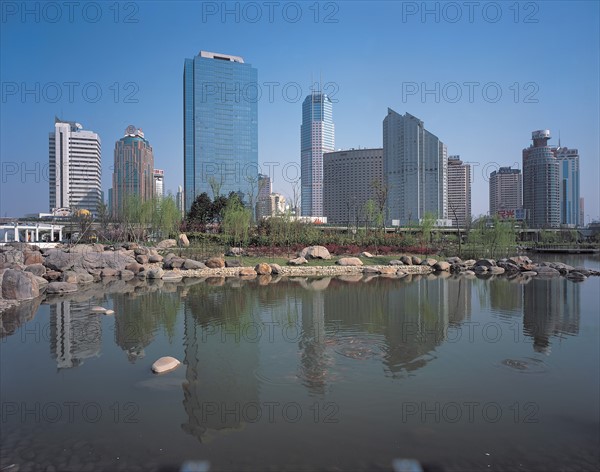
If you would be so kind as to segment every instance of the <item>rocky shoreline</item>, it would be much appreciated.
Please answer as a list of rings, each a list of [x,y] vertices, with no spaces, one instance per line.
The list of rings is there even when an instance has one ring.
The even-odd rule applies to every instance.
[[[500,260],[484,259],[464,261],[457,257],[452,257],[442,260],[403,255],[385,265],[368,264],[372,254],[363,253],[358,257],[340,257],[334,265],[306,265],[310,259],[328,260],[332,258],[324,246],[313,246],[305,248],[285,266],[263,262],[253,267],[243,266],[238,257],[244,256],[242,250],[233,248],[225,256],[211,257],[203,261],[179,257],[170,249],[190,245],[183,234],[178,241],[173,239],[161,241],[156,247],[144,247],[132,242],[119,245],[86,244],[45,249],[26,243],[10,243],[0,247],[0,313],[22,301],[35,299],[41,296],[61,295],[78,291],[89,284],[102,281],[120,279],[161,280],[165,282],[178,282],[186,278],[239,277],[245,279],[268,276],[289,277],[328,277],[365,275],[394,277],[399,278],[411,275],[437,274],[442,275],[459,274],[467,277],[501,275],[527,280],[533,277],[554,277],[563,276],[574,282],[582,281],[591,276],[598,276],[600,272],[581,267],[573,267],[566,264],[545,262],[535,263],[525,256],[516,256]]]

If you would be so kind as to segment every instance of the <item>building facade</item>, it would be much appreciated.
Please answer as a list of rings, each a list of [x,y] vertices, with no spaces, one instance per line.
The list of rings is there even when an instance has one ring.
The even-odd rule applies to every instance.
[[[257,71],[241,57],[202,51],[192,59],[185,59],[183,83],[184,103],[184,192],[185,208],[188,212],[196,196],[204,192],[213,197],[236,191],[247,205],[251,201],[250,192],[255,188],[258,174],[258,108]]]
[[[184,194],[183,187],[179,184],[178,189],[176,196],[176,202],[177,208],[183,218],[185,216]]]
[[[515,211],[522,209],[523,203],[523,181],[520,169],[513,169],[510,167],[500,167],[499,169],[492,172],[489,179],[489,212],[490,216],[498,215],[504,212],[507,214],[514,214]]]
[[[154,196],[160,198],[164,198],[164,170],[158,169],[154,169],[153,173],[154,185]]]
[[[561,218],[560,207],[559,175],[560,171],[559,162],[554,154],[553,149],[547,144],[550,137],[550,130],[540,130],[532,132],[533,145],[523,150],[523,206],[525,210],[528,225],[533,228],[548,228],[559,227]]]
[[[325,153],[323,157],[323,200],[324,214],[329,224],[356,226],[364,219],[365,204],[371,199],[378,204],[377,187],[383,190],[383,148],[374,148],[372,149],[354,149]]]
[[[266,175],[260,174],[258,176],[258,191],[256,207],[256,218],[261,219],[268,216],[271,216],[271,201],[270,196],[272,192],[272,186],[270,177]]]
[[[150,200],[154,195],[154,162],[153,151],[142,130],[130,124],[125,131],[125,136],[115,143],[112,197],[112,213],[115,217],[121,214],[128,198],[136,196],[143,202]]]
[[[323,153],[334,151],[334,139],[335,135],[332,111],[333,107],[331,99],[325,94],[320,92],[313,92],[305,98],[302,107],[301,144],[301,215],[318,217],[323,216]]]
[[[453,221],[453,225],[463,228],[470,222],[471,216],[471,166],[461,161],[459,156],[448,156],[448,217]]]
[[[88,210],[93,214],[97,213],[99,204],[102,203],[101,178],[101,144],[100,137],[94,132],[84,130],[81,124],[75,122],[65,121],[55,118],[55,130],[49,134],[49,207],[51,212],[56,208],[84,209]]]
[[[554,154],[559,163],[559,180],[560,202],[560,224],[571,227],[584,226],[583,222],[580,217],[580,184],[579,155],[577,149],[571,149],[564,147],[559,147],[554,150]]]
[[[425,129],[423,121],[409,114],[401,115],[389,108],[388,113],[383,122],[383,162],[384,184],[388,187],[387,212],[387,221],[398,220],[401,226],[417,222],[423,218],[426,213],[433,213],[438,220],[447,219],[447,150],[445,145],[434,135]]]

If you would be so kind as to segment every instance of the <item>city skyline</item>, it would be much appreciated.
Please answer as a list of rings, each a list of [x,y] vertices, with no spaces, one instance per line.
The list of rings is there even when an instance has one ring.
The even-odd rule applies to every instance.
[[[115,142],[128,123],[143,121],[157,155],[170,157],[156,164],[165,170],[165,190],[175,193],[183,178],[181,61],[202,49],[235,53],[247,58],[260,72],[259,127],[259,162],[263,173],[273,174],[273,189],[291,197],[291,182],[300,172],[297,152],[299,107],[316,77],[333,101],[336,119],[336,149],[382,147],[380,122],[388,107],[420,117],[446,142],[450,154],[458,153],[472,167],[474,195],[487,191],[489,174],[500,167],[520,168],[523,135],[535,129],[550,129],[580,151],[581,197],[585,199],[584,221],[600,218],[599,188],[598,99],[598,4],[579,2],[554,2],[541,4],[536,23],[524,22],[524,13],[516,20],[506,7],[500,21],[494,23],[477,14],[471,22],[465,13],[459,22],[403,15],[402,4],[353,2],[338,4],[337,23],[326,22],[323,8],[318,22],[306,8],[300,21],[293,23],[279,15],[271,22],[265,17],[257,23],[229,18],[224,21],[217,15],[203,17],[202,5],[141,3],[136,25],[113,20],[113,13],[106,8],[97,24],[78,17],[70,23],[68,13],[58,22],[23,20],[18,16],[5,19],[0,35],[3,44],[0,70],[3,86],[0,151],[3,184],[0,193],[0,215],[14,216],[41,211],[47,194],[46,142],[42,132],[55,115],[83,122],[106,142]],[[132,30],[145,42],[137,51],[139,62],[115,54]],[[540,60],[530,52],[543,46],[561,66],[553,69],[552,77],[541,73]],[[548,25],[574,21],[582,27],[566,37],[546,36]],[[69,56],[62,54],[52,45],[66,34],[79,39],[71,43]],[[106,194],[112,172],[110,162],[103,163],[102,189]],[[486,198],[473,200],[473,215],[488,213]],[[393,44],[410,39],[416,54],[399,52]],[[155,35],[157,28],[172,24],[167,35]],[[558,113],[558,110],[576,108],[577,114]],[[503,145],[489,146],[490,139],[500,139]],[[499,100],[494,99],[494,87],[502,92]],[[328,45],[328,54],[321,54],[324,40]],[[9,195],[25,194],[14,203]],[[17,139],[27,128],[28,140]],[[281,38],[276,43],[270,39],[273,34]],[[261,29],[272,34],[255,35]],[[376,21],[364,23],[366,16]]]

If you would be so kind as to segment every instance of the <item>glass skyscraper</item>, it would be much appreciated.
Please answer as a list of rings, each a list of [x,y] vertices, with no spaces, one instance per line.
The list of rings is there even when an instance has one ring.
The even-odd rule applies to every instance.
[[[326,94],[319,92],[313,92],[305,98],[302,107],[301,144],[301,216],[323,216],[323,153],[334,151],[334,126],[332,118],[332,102]]]
[[[583,226],[583,221],[580,221],[580,186],[579,157],[578,150],[559,146],[553,151],[559,162],[560,169],[559,178],[561,214],[561,225],[566,225],[570,227],[579,226]]]
[[[250,203],[250,191],[257,192],[258,164],[258,105],[259,93],[257,79],[257,70],[245,62],[241,57],[202,51],[192,59],[185,59],[183,84],[184,94],[184,190],[185,208],[188,212],[196,196],[204,192],[213,197],[220,195],[226,196],[231,192],[237,192],[246,204]]]

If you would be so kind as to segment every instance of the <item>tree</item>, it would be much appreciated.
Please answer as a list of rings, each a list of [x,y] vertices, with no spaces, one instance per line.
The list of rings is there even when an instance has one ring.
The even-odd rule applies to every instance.
[[[385,210],[389,192],[389,188],[387,184],[380,181],[376,179],[372,182],[372,186],[375,192],[375,195],[377,206],[379,213],[377,219],[380,223],[382,232],[384,231],[385,227]]]
[[[245,208],[237,195],[230,195],[223,213],[222,228],[223,232],[231,238],[234,246],[241,246],[247,242],[249,229],[251,218],[251,213],[249,209]]]
[[[209,186],[210,186],[213,193],[213,199],[217,199],[220,195],[221,190],[223,183],[223,176],[222,173],[219,180],[218,180],[213,176],[209,177],[208,180]]]
[[[192,204],[189,212],[186,217],[188,223],[193,226],[199,226],[200,230],[204,231],[206,227],[214,218],[214,212],[213,203],[207,193],[204,192],[197,196]]]
[[[431,212],[426,212],[420,222],[421,236],[421,245],[423,246],[429,244],[431,240],[431,236],[432,230],[435,225],[437,219],[435,214]]]

